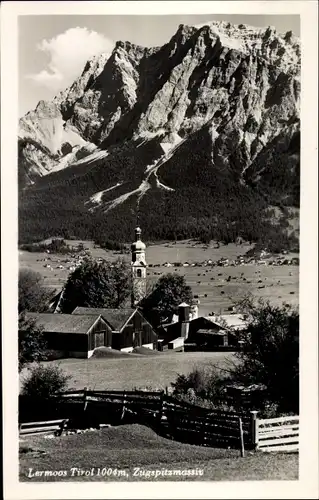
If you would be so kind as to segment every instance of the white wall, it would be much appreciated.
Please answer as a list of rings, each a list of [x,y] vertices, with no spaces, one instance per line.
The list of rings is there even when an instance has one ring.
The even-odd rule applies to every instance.
[[[169,342],[168,345],[169,349],[173,349],[184,346],[184,341],[186,340],[182,337],[179,337]]]
[[[133,347],[132,346],[130,347],[123,348],[122,347],[121,352],[125,352],[129,353],[133,351]]]
[[[152,350],[154,349],[154,344],[152,343],[148,344],[145,344],[141,346]]]

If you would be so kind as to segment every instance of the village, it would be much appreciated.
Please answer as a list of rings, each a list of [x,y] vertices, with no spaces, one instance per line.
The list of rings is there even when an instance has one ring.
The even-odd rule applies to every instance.
[[[250,353],[249,338],[245,333],[252,320],[251,311],[244,312],[233,305],[222,311],[211,310],[207,315],[202,307],[199,294],[194,294],[179,269],[206,267],[205,272],[197,273],[197,277],[204,276],[215,268],[219,270],[216,278],[222,283],[246,279],[242,271],[237,277],[229,275],[229,269],[249,265],[254,269],[254,282],[263,283],[258,267],[283,266],[297,266],[296,261],[271,260],[270,266],[263,264],[268,255],[262,254],[261,259],[253,263],[242,258],[209,260],[195,263],[186,262],[161,265],[162,272],[154,287],[149,285],[157,274],[152,270],[157,264],[147,265],[147,246],[142,241],[140,227],[135,227],[135,239],[131,245],[131,262],[107,261],[101,257],[92,260],[89,250],[84,248],[66,257],[49,254],[36,262],[59,269],[66,264],[72,278],[78,270],[93,269],[95,274],[72,292],[68,288],[69,279],[43,312],[23,311],[19,333],[20,346],[31,328],[41,333],[46,343],[43,361],[31,369],[30,378],[26,377],[28,367],[24,366],[19,405],[20,450],[29,452],[20,456],[21,480],[29,480],[36,476],[25,471],[35,466],[33,450],[36,442],[45,457],[59,447],[66,478],[71,467],[70,458],[78,454],[78,439],[82,440],[82,450],[90,450],[94,442],[96,457],[105,448],[103,440],[122,447],[125,434],[136,450],[135,455],[138,464],[152,467],[146,452],[141,458],[138,442],[149,442],[148,433],[156,437],[157,446],[177,446],[175,463],[186,449],[192,461],[194,449],[207,462],[206,449],[212,450],[214,457],[236,460],[238,447],[247,467],[264,468],[264,460],[257,451],[297,451],[299,446],[299,416],[295,414],[276,418],[276,427],[268,417],[272,407],[268,400],[267,386],[255,377],[245,384],[221,374],[232,365],[236,374],[235,353]],[[100,269],[110,273],[130,267],[130,304],[110,308],[87,304],[81,294],[93,284],[98,295],[108,276],[98,274]],[[132,454],[129,461],[121,462],[121,472],[110,473],[113,479],[130,478]],[[95,462],[89,474],[84,453],[81,464],[83,476],[92,479],[101,474]],[[161,318],[149,314],[154,294],[158,305],[164,300]],[[296,468],[295,456],[286,465]],[[65,444],[69,450],[68,456],[63,452]],[[270,462],[269,471],[278,465]],[[221,268],[230,266],[226,273]]]
[[[210,259],[196,262],[178,262],[150,263],[147,267],[152,268],[164,267],[167,268],[192,267],[230,267],[249,265],[266,266],[283,266],[290,265],[294,266],[299,265],[299,257],[286,258],[283,256],[274,256],[265,251],[261,251],[259,258],[252,256],[240,256],[235,259],[221,258],[215,261]],[[84,258],[90,255],[89,249],[85,250],[82,250],[77,254],[70,252],[70,256],[64,259],[48,256],[41,259],[37,259],[37,262],[44,262],[43,267],[54,271],[54,269],[65,269],[72,271],[82,263]],[[103,257],[100,257],[96,260],[103,261]],[[48,249],[47,254],[51,253]]]
[[[58,358],[79,357],[87,358],[93,355],[95,348],[105,347],[130,352],[139,347],[160,351],[171,350],[183,351],[198,350],[233,351],[240,348],[241,342],[235,332],[245,327],[245,320],[238,314],[233,303],[226,308],[214,310],[214,306],[201,308],[201,300],[208,301],[208,293],[194,293],[192,304],[183,303],[179,304],[175,314],[160,324],[155,326],[147,321],[138,305],[145,295],[148,281],[154,281],[155,277],[165,275],[164,269],[174,272],[189,268],[206,268],[205,273],[197,273],[197,278],[203,277],[211,282],[217,281],[216,287],[241,282],[250,285],[253,281],[260,290],[275,285],[266,277],[262,278],[259,266],[296,266],[300,263],[297,257],[289,259],[284,256],[274,257],[265,251],[259,252],[259,257],[240,255],[235,259],[223,258],[194,262],[166,262],[162,264],[153,263],[147,264],[146,255],[146,246],[141,240],[141,228],[135,228],[135,241],[131,247],[131,263],[133,287],[131,308],[120,310],[121,324],[114,320],[115,311],[104,308],[81,308],[79,303],[69,315],[61,314],[59,307],[64,288],[58,292],[46,313],[27,313],[44,328],[48,339],[51,359],[56,355]],[[91,255],[90,249],[81,244],[73,247],[66,246],[63,240],[52,240],[46,251],[46,257],[38,258],[36,262],[44,262],[43,267],[51,271],[65,269],[72,273]],[[248,280],[243,272],[236,276],[221,272],[208,278],[209,270],[216,268],[235,268],[239,266],[257,266],[252,279]],[[78,324],[78,315],[89,316],[88,323]],[[65,255],[60,257],[51,248],[62,248]],[[105,259],[100,256],[95,260],[101,264]],[[220,290],[219,294],[224,295],[226,291]],[[162,272],[154,271],[160,267]],[[197,286],[202,283],[198,279]],[[78,336],[72,335],[73,330]]]

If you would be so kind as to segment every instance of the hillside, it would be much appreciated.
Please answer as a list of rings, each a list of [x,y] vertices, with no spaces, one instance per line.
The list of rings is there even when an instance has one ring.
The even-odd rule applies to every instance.
[[[299,207],[299,175],[300,124],[299,115],[300,81],[300,41],[290,32],[280,36],[273,28],[255,28],[216,22],[198,27],[181,25],[169,42],[161,47],[145,48],[126,42],[117,42],[110,58],[102,55],[87,62],[82,74],[71,87],[62,92],[50,102],[40,102],[35,110],[22,117],[19,125],[20,241],[36,240],[58,233],[67,238],[74,236],[85,239],[109,238],[115,240],[129,240],[138,214],[146,238],[153,239],[197,238],[233,241],[239,236],[250,241],[273,240],[274,231],[267,209],[274,206],[287,213],[283,207]],[[293,233],[286,234],[287,218],[283,217],[280,241],[282,246],[296,245]]]

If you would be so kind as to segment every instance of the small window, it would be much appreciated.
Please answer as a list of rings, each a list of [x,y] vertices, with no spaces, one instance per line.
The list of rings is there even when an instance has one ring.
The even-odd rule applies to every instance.
[[[142,270],[141,269],[137,269],[137,277],[140,278],[142,277]]]

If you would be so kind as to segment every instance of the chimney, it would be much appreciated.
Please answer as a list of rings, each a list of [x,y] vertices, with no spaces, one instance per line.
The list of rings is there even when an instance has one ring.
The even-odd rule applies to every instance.
[[[180,337],[182,337],[185,339],[187,339],[189,331],[190,308],[188,304],[184,302],[178,306],[178,320],[180,328]]]

